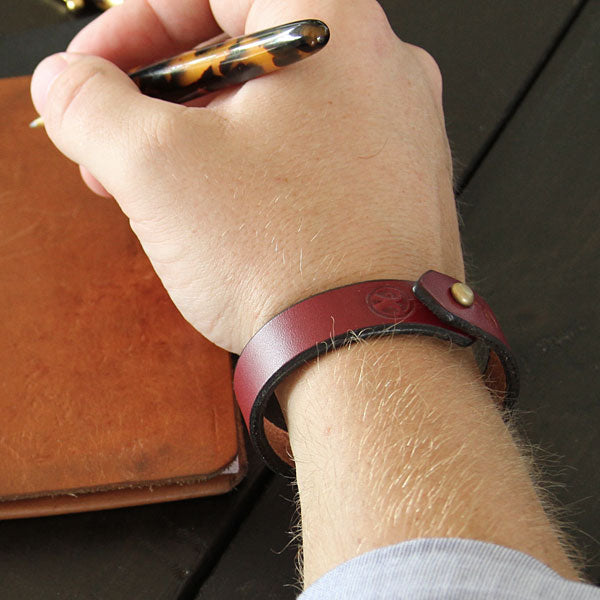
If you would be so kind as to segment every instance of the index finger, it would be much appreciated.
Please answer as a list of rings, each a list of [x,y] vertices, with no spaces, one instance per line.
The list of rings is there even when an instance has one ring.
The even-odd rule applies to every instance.
[[[68,48],[69,52],[97,55],[110,61],[126,71],[134,67],[151,63],[157,60],[189,49],[201,42],[215,36],[221,32],[213,16],[208,0],[179,0],[175,3],[171,0],[128,0],[122,4],[110,9],[87,26],[71,41]]]

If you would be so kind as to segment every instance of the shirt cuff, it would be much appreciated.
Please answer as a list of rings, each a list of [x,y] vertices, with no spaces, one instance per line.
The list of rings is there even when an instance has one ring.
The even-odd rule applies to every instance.
[[[298,600],[337,599],[385,600],[389,599],[436,600],[458,599],[463,600],[520,600],[524,599],[547,600],[600,600],[600,588],[588,584],[567,580],[533,557],[512,549],[481,541],[451,538],[430,538],[413,540],[371,551],[340,565],[319,579],[300,595]]]

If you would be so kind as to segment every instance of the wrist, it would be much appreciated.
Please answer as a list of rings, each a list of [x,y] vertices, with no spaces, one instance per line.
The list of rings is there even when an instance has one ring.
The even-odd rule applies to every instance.
[[[514,357],[490,308],[484,300],[464,284],[449,276],[430,270],[414,282],[402,280],[379,280],[362,282],[333,289],[309,298],[292,306],[269,321],[247,344],[238,360],[234,376],[234,390],[255,447],[267,464],[280,474],[293,475],[293,466],[287,433],[267,418],[266,411],[274,396],[275,388],[291,373],[303,364],[325,353],[365,339],[393,335],[419,335],[432,336],[461,347],[468,347],[478,341],[478,356],[497,402],[510,406],[518,394],[518,370]]]
[[[357,244],[342,251],[331,249],[318,254],[318,258],[313,257],[303,258],[296,270],[292,265],[287,273],[275,269],[242,295],[246,300],[241,307],[239,319],[242,323],[243,340],[242,347],[268,322],[281,312],[301,301],[328,290],[364,281],[399,279],[416,281],[426,270],[433,269],[464,281],[464,268],[459,247],[456,254],[441,260],[434,251],[418,251],[400,248],[398,241],[378,244],[370,240],[364,244]]]
[[[302,514],[305,576],[308,583],[339,563],[378,547],[423,537],[462,537],[492,542],[531,554],[564,575],[573,576],[573,570],[560,547],[559,537],[540,505],[527,468],[476,367],[471,350],[452,347],[442,341],[423,337],[399,336],[366,341],[326,355],[287,378],[277,390],[285,412],[296,469]]]
[[[305,457],[296,455],[296,450],[313,452],[319,445],[317,438],[324,438],[330,435],[332,430],[343,426],[341,418],[368,426],[384,409],[398,412],[397,425],[401,426],[408,413],[402,412],[403,404],[414,399],[414,390],[427,386],[439,391],[433,394],[434,401],[449,409],[455,401],[461,411],[480,405],[498,413],[477,367],[472,349],[451,346],[445,341],[423,336],[394,336],[383,338],[366,340],[326,354],[294,371],[277,387],[277,397],[287,424],[295,460],[302,462]],[[312,404],[318,389],[326,390],[327,402]],[[365,396],[373,399],[365,406],[361,403]],[[383,391],[389,392],[389,398]]]

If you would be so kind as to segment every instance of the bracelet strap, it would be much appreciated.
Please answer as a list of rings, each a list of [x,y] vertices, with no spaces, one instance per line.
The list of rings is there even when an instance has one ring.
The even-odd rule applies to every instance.
[[[516,361],[495,317],[487,303],[464,284],[446,275],[429,270],[416,282],[397,280],[370,281],[344,286],[318,294],[296,304],[277,315],[257,332],[246,345],[238,360],[234,375],[234,391],[256,450],[270,468],[286,476],[293,476],[293,461],[287,432],[264,417],[269,402],[275,402],[274,389],[291,372],[308,361],[330,350],[373,336],[405,334],[421,334],[443,339],[463,347],[479,342],[485,355],[480,363],[488,385],[500,403],[509,408],[518,395],[519,379]]]

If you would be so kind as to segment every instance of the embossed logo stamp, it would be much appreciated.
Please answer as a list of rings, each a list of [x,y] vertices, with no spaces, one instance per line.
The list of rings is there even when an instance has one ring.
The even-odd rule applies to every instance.
[[[392,320],[402,320],[409,316],[414,310],[414,303],[412,298],[408,296],[405,291],[392,285],[386,285],[373,290],[366,298],[367,305],[372,312],[377,315]]]

